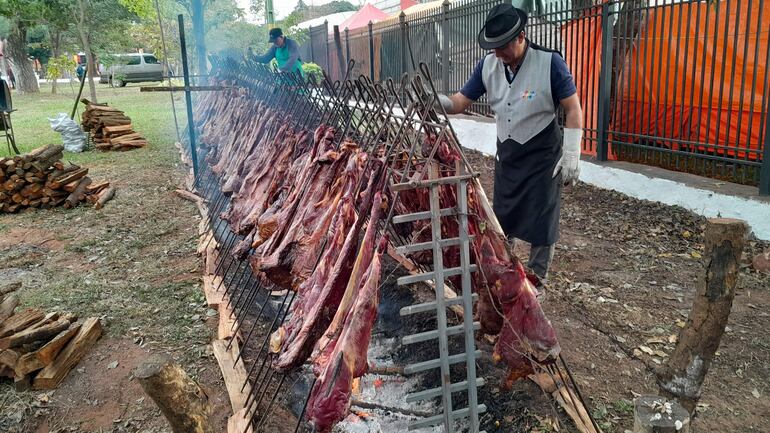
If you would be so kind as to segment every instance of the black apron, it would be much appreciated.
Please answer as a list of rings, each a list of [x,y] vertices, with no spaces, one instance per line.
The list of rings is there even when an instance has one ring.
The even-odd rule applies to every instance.
[[[561,131],[555,120],[524,145],[510,139],[501,143],[498,138],[493,203],[493,209],[506,235],[526,241],[535,246],[544,246],[557,243],[559,236],[560,200],[562,180],[561,172],[553,179],[553,171],[561,155]]]

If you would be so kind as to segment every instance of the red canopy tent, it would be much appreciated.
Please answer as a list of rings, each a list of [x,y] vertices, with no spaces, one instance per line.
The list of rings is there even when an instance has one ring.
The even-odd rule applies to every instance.
[[[347,28],[351,30],[358,28],[367,26],[370,21],[374,23],[385,19],[389,17],[389,15],[372,5],[367,3],[357,12],[353,15],[349,17],[339,25],[340,30]]]

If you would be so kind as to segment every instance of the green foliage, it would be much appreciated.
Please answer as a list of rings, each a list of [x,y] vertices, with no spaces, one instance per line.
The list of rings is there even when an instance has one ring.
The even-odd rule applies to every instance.
[[[323,69],[318,65],[314,63],[310,62],[302,64],[302,68],[305,75],[309,80],[312,75],[316,82],[320,82],[323,78]]]
[[[73,71],[76,67],[76,63],[71,56],[63,55],[53,58],[49,59],[47,66],[47,78],[51,80],[62,78],[65,71]]]
[[[11,24],[9,19],[4,16],[0,16],[0,39],[4,39],[8,37],[10,30],[10,28]]]

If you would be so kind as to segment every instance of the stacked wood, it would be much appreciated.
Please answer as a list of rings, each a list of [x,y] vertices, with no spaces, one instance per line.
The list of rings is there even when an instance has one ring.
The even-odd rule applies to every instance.
[[[19,388],[30,386],[36,389],[54,389],[77,364],[101,336],[101,324],[98,318],[90,318],[79,321],[76,315],[53,312],[46,314],[39,309],[27,309],[16,311],[18,300],[15,291],[20,288],[20,284],[0,287],[0,293],[5,292],[0,298],[0,305],[12,305],[9,315],[0,316],[0,377],[12,378]]]
[[[108,182],[93,183],[88,176],[88,168],[83,168],[73,164],[66,164],[61,161],[63,149],[61,145],[47,145],[34,150],[26,154],[12,157],[0,158],[0,213],[12,213],[29,208],[38,208],[45,209],[60,206],[71,209],[84,201],[96,204],[104,191],[110,187]]]
[[[108,151],[112,150],[123,151],[143,147],[147,145],[146,139],[140,134],[134,131],[131,123],[131,119],[122,111],[104,104],[96,104],[84,99],[81,101],[86,105],[86,109],[83,114],[81,124],[84,130],[90,132],[94,139],[95,147],[99,150]]]

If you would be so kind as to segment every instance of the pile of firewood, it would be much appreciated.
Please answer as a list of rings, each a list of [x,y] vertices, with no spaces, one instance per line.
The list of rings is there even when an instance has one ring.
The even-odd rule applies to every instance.
[[[101,335],[102,331],[101,324],[98,318],[88,318],[80,321],[75,315],[54,312],[46,314],[39,309],[27,309],[15,311],[18,301],[17,291],[21,286],[20,282],[0,287],[0,377],[12,378],[18,389],[27,389],[31,386],[36,389],[53,389],[65,378],[68,373],[92,347]]]
[[[93,183],[87,175],[88,169],[72,164],[65,164],[60,160],[63,156],[63,147],[59,145],[48,145],[34,150],[27,154],[0,159],[0,213],[11,213],[28,208],[38,208],[45,209],[60,206],[71,209],[84,201],[93,202],[98,209],[114,196],[114,189],[109,188],[109,182]]]
[[[104,104],[95,104],[83,98],[82,102],[86,105],[86,109],[82,115],[82,120],[81,124],[84,130],[91,133],[94,140],[95,146],[98,150],[108,151],[111,150],[123,151],[143,147],[147,145],[146,139],[140,134],[133,130],[130,117],[126,116],[124,112]]]

